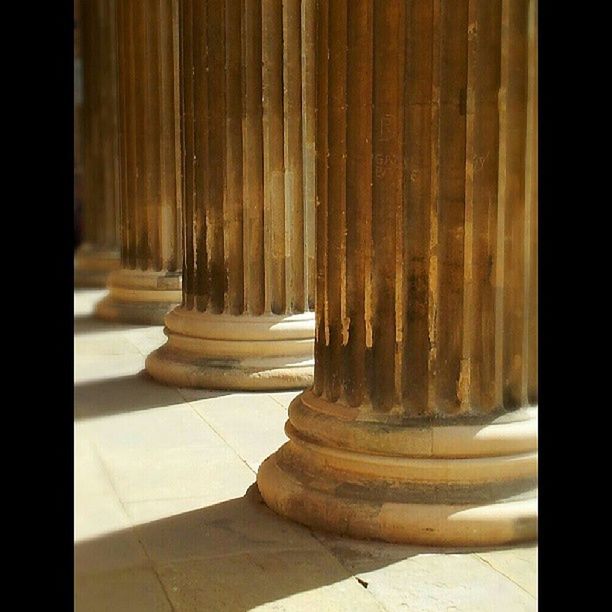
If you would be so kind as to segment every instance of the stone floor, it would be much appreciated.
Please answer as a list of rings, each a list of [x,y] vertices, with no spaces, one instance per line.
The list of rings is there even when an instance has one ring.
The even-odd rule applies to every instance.
[[[265,507],[253,486],[258,465],[286,439],[283,430],[288,404],[297,392],[241,393],[179,389],[158,385],[143,371],[145,356],[164,341],[163,328],[99,322],[91,317],[92,307],[105,291],[84,290],[75,292],[75,603],[77,612],[234,611],[252,610],[367,611],[371,610],[528,612],[537,609],[537,546],[492,550],[438,549],[342,539],[310,530],[276,516]]]

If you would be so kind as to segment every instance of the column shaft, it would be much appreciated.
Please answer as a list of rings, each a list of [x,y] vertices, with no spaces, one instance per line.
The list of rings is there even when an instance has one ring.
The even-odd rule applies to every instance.
[[[178,68],[178,0],[125,0],[117,4],[119,75],[119,107],[122,223],[121,242],[121,270],[112,274],[109,280],[110,295],[98,306],[97,313],[104,318],[147,323],[162,323],[164,315],[181,300],[182,227],[181,218],[181,170]]]
[[[83,99],[81,124],[82,136],[83,200],[82,221],[82,245],[76,254],[75,267],[75,284],[82,286],[104,286],[109,272],[119,267],[119,220],[118,113],[116,26],[115,11],[115,0],[92,0],[80,3],[81,48],[83,67]]]
[[[291,440],[263,464],[257,479],[264,499],[273,509],[300,522],[356,536],[429,543],[490,544],[533,538],[536,528],[537,435],[537,181],[536,2],[532,0],[470,0],[421,2],[320,0],[317,4],[317,288],[314,386],[292,402],[286,430]]]
[[[182,44],[181,53],[181,87],[183,96],[185,243],[183,304],[165,318],[170,341],[146,360],[151,375],[168,383],[194,386],[258,388],[304,387],[312,381],[314,320],[312,309],[314,302],[314,172],[314,77],[311,58],[304,53],[313,46],[313,3],[299,0],[238,2],[231,0],[184,0],[180,2]]]

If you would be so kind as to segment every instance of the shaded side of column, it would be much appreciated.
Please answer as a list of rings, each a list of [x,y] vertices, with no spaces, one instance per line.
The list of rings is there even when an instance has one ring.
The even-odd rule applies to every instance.
[[[119,144],[118,119],[117,60],[115,0],[95,0],[80,3],[81,39],[83,77],[82,136],[83,198],[82,223],[82,246],[76,256],[76,284],[104,286],[107,273],[119,266],[119,229],[120,225],[118,148]]]

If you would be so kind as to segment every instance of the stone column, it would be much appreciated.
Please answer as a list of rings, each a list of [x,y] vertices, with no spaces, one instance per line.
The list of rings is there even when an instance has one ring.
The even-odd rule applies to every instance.
[[[79,4],[80,37],[83,77],[83,97],[81,115],[81,151],[83,175],[82,242],[75,256],[75,286],[105,287],[109,272],[119,267],[119,174],[118,161],[117,74],[117,61],[115,0],[81,0]]]
[[[82,74],[81,30],[82,30],[80,2],[74,2],[73,7],[73,62],[74,72],[73,77],[74,81],[73,100],[73,155],[74,159],[73,168],[74,172],[73,177],[74,242],[76,251],[77,245],[81,245],[82,240],[81,231],[81,220],[83,193],[82,181],[82,133],[83,129],[82,120],[83,83]],[[75,265],[75,285],[77,275]]]
[[[264,501],[278,513],[310,526],[356,537],[442,545],[494,545],[535,538],[537,526],[537,104],[535,1],[525,0],[464,0],[431,2],[322,0],[317,5],[317,277],[315,383],[291,403],[286,431],[291,440],[261,465],[257,480]]]
[[[208,0],[181,0],[183,122],[185,154],[184,182],[185,240],[183,303],[165,318],[168,343],[147,358],[146,368],[153,377],[168,384],[216,388],[271,389],[304,387],[312,383],[314,335],[314,57],[313,1],[292,0]]]
[[[109,275],[109,296],[98,305],[97,314],[107,319],[162,325],[164,315],[181,301],[181,272],[182,246],[180,182],[181,178],[179,116],[178,67],[178,0],[121,0],[117,5],[119,73],[119,101],[122,228],[121,235],[121,269]]]

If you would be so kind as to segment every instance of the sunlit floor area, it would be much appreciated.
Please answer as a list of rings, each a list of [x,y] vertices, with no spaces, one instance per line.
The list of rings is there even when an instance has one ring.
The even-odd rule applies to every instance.
[[[518,612],[537,610],[537,546],[526,546],[494,550],[436,549],[351,540],[316,532],[278,517],[263,504],[254,485],[259,464],[286,440],[283,428],[289,403],[298,392],[258,393],[180,389],[157,384],[144,371],[145,357],[165,341],[162,327],[106,323],[92,318],[93,306],[106,292],[84,289],[75,292],[75,604],[77,612],[236,611],[250,610],[367,611],[373,610]]]

